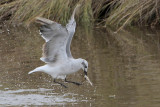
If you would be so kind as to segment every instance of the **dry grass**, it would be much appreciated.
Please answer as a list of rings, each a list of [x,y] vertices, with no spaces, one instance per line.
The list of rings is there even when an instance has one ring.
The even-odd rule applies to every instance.
[[[24,23],[28,24],[32,22],[36,16],[41,16],[54,20],[63,24],[66,24],[76,4],[82,4],[82,6],[77,18],[76,19],[78,23],[84,25],[84,26],[88,26],[94,22],[99,23],[106,26],[109,25],[116,26],[116,28],[120,28],[117,30],[121,30],[123,27],[131,25],[140,25],[140,26],[144,25],[148,26],[148,25],[152,26],[159,25],[160,23],[160,0],[1,0],[0,3],[0,20],[9,20],[14,23],[20,23],[24,22]]]
[[[81,10],[77,16],[80,16],[76,18],[79,23],[91,23],[92,15],[91,2],[93,1],[89,0],[78,0],[74,1],[68,0],[11,0],[2,0],[0,3],[0,11],[1,17],[0,15],[0,20],[8,19],[8,17],[10,21],[14,23],[19,23],[23,22],[26,24],[28,24],[33,21],[35,17],[40,16],[48,18],[52,20],[54,20],[63,24],[66,24],[68,21],[73,10],[77,3],[78,4],[82,4]]]
[[[160,0],[119,0],[114,7],[113,7],[111,12],[108,18],[105,19],[106,23],[106,25],[114,25],[118,27],[116,28],[121,27],[118,29],[120,29],[127,25],[134,25],[134,24],[142,26],[142,25],[149,26],[147,25],[154,26],[160,24],[160,18],[159,20],[160,14]]]

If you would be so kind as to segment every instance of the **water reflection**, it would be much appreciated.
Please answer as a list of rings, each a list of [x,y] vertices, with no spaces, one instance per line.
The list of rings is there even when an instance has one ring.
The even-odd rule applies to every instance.
[[[82,86],[74,86],[76,85],[65,83],[70,88],[66,89],[58,85],[52,83],[52,78],[46,74],[42,73],[36,73],[28,76],[28,72],[36,67],[45,64],[38,59],[41,57],[41,48],[44,41],[39,35],[37,27],[30,27],[30,29],[26,29],[22,27],[13,27],[3,26],[1,30],[0,43],[0,100],[0,105],[6,106],[7,105],[13,106],[24,105],[48,105],[77,106],[86,106],[117,107],[139,107],[160,106],[160,95],[158,95],[160,87],[160,72],[159,41],[160,41],[159,37],[160,31],[156,30],[141,29],[139,30],[133,28],[126,31],[123,31],[116,34],[110,30],[99,30],[95,29],[89,32],[84,31],[82,28],[78,28],[75,36],[72,42],[71,50],[74,57],[77,58],[81,57],[89,61],[89,68],[88,73],[90,78],[94,85],[92,88],[87,82],[84,82]],[[82,70],[81,72],[68,76],[68,79],[76,81],[83,82],[84,80]]]
[[[23,89],[15,90],[1,91],[1,97],[0,95],[1,102],[0,100],[2,106],[3,105],[11,106],[26,105],[65,105],[65,103],[75,103],[76,101],[75,97],[76,95],[72,93],[69,94],[59,95],[57,93],[53,93],[52,90],[53,89],[45,89],[41,88],[39,89]],[[72,98],[65,98],[69,96],[70,96],[71,94]],[[46,94],[43,93],[48,93]]]

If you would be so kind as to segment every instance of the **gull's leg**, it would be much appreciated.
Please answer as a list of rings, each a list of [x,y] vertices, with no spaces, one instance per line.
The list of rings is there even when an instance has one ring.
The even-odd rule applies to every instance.
[[[79,86],[79,85],[83,85],[82,84],[77,82],[69,81],[65,78],[65,82],[72,83]]]
[[[63,84],[59,82],[57,82],[54,78],[54,83],[55,83],[59,84],[65,88],[66,88],[68,87]]]

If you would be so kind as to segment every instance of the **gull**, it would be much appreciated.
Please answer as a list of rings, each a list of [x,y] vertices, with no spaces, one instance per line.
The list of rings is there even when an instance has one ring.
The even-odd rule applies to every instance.
[[[67,88],[64,84],[61,83],[56,81],[56,79],[62,79],[66,81],[64,82],[72,83],[77,85],[81,85],[81,83],[80,83],[69,81],[66,79],[66,75],[74,73],[80,70],[81,68],[84,72],[85,78],[92,86],[92,84],[87,76],[88,64],[88,63],[85,59],[79,58],[77,59],[73,58],[72,53],[71,55],[70,47],[73,35],[74,35],[76,26],[76,22],[74,18],[76,12],[80,5],[77,5],[74,10],[68,23],[66,26],[62,26],[62,25],[58,23],[45,18],[40,17],[36,17],[36,22],[40,23],[42,25],[40,29],[40,33],[42,37],[45,41],[45,45],[44,43],[42,50],[43,50],[42,57],[39,59],[46,63],[45,65],[38,67],[28,73],[29,74],[37,72],[43,72],[49,74],[47,75],[51,75],[55,83],[59,84],[64,87]]]

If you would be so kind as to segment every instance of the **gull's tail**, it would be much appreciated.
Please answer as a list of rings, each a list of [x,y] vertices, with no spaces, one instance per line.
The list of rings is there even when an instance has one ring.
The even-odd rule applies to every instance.
[[[38,71],[33,70],[28,73],[29,74],[36,72]]]
[[[36,72],[43,72],[43,68],[42,70],[43,66],[39,67],[38,67],[28,73],[29,74]]]

